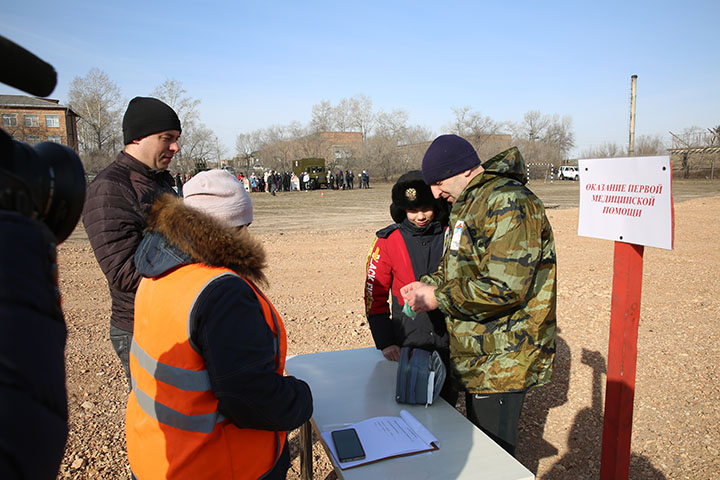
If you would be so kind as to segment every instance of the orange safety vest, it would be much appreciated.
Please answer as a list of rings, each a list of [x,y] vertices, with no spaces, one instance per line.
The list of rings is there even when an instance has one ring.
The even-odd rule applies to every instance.
[[[126,416],[127,447],[130,466],[138,480],[159,479],[258,479],[274,467],[284,447],[287,433],[239,428],[223,417],[217,409],[218,401],[211,388],[205,361],[190,342],[189,323],[190,313],[197,299],[206,286],[219,277],[237,274],[226,268],[216,268],[194,263],[180,268],[158,279],[143,278],[136,293],[134,335],[130,355],[130,366],[133,389],[129,397]],[[275,308],[252,283],[248,282],[257,295],[267,323],[276,337],[276,372],[283,375],[287,348],[285,329]]]

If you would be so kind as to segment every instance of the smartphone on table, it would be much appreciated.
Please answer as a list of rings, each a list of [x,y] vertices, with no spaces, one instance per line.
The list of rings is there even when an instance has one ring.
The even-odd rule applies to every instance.
[[[340,462],[346,462],[364,459],[365,457],[365,453],[355,428],[348,428],[350,429],[336,430],[331,432],[332,437],[338,457]]]

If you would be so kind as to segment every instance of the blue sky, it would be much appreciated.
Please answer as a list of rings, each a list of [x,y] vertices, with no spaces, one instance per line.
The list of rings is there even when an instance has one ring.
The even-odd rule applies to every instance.
[[[677,133],[690,126],[710,127],[720,124],[720,58],[717,47],[720,1],[569,2],[497,1],[453,2],[396,1],[336,2],[291,1],[259,2],[178,1],[172,2],[91,0],[58,2],[26,0],[6,3],[0,16],[0,33],[55,66],[59,83],[51,97],[66,101],[70,81],[97,66],[118,84],[125,99],[148,94],[168,77],[180,80],[190,96],[200,99],[201,120],[217,134],[229,153],[234,151],[235,136],[275,124],[309,123],[312,106],[325,99],[334,103],[361,93],[371,98],[375,110],[405,109],[411,124],[422,125],[439,135],[452,118],[452,107],[468,107],[498,121],[519,121],[528,110],[571,116],[576,137],[575,155],[587,148],[611,141],[627,147],[629,116],[630,76],[638,75],[636,135],[662,135],[669,145],[669,130]],[[0,84],[0,93],[23,93]]]

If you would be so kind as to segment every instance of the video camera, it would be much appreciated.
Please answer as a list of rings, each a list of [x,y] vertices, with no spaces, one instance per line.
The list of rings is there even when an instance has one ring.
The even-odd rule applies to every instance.
[[[32,147],[22,142],[14,140],[8,133],[0,129],[0,210],[14,211],[43,222],[53,233],[59,245],[71,234],[79,219],[85,199],[85,172],[79,157],[70,147],[51,142],[44,142]],[[49,96],[55,88],[57,76],[53,67],[18,45],[0,36],[0,82],[39,97]]]

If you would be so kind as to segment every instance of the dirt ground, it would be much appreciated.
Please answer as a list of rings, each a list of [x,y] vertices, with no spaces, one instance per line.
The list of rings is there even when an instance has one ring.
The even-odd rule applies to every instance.
[[[719,344],[717,338],[720,325],[720,221],[720,182],[675,182],[675,247],[673,251],[645,248],[630,477],[636,479],[720,479],[720,411]],[[556,237],[558,264],[558,336],[554,383],[530,392],[523,412],[518,459],[541,479],[587,479],[599,477],[600,453],[612,277],[613,242],[577,236],[577,182],[530,183],[545,202]],[[374,346],[363,311],[362,293],[366,256],[376,230],[389,224],[390,185],[379,184],[368,190],[279,193],[276,198],[264,193],[252,194],[256,210],[251,230],[263,240],[270,259],[268,276],[272,285],[265,291],[283,317],[288,333],[289,355]],[[109,479],[129,478],[123,427],[127,386],[108,337],[110,302],[106,283],[81,227],[59,248],[61,283],[68,334],[66,353],[70,433],[59,478]],[[331,467],[320,445],[313,446],[316,478],[333,478]],[[288,478],[299,479],[299,458],[294,458]],[[293,456],[297,451],[297,431],[290,435]]]

